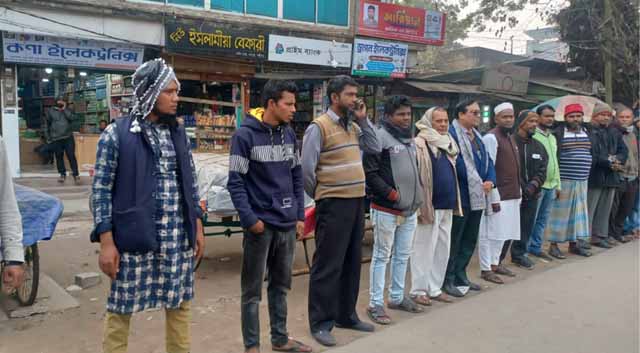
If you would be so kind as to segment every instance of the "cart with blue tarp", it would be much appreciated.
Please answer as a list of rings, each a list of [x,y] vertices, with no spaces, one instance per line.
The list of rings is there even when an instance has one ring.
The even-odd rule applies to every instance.
[[[23,285],[16,290],[16,297],[21,305],[32,305],[36,298],[38,290],[39,278],[39,261],[38,242],[48,240],[52,238],[56,228],[57,223],[63,212],[63,204],[59,199],[43,192],[16,184],[15,191],[17,202],[22,219],[23,233],[23,244],[25,252],[25,276]]]

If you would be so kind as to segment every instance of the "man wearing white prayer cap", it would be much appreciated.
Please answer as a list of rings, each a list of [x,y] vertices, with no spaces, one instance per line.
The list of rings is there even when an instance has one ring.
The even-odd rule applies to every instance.
[[[502,103],[495,107],[494,111],[495,115],[494,120],[496,127],[488,132],[483,138],[488,152],[495,163],[496,173],[496,189],[491,193],[487,195],[487,204],[497,205],[489,208],[482,216],[479,235],[479,252],[481,272],[481,277],[485,280],[493,283],[502,284],[502,280],[498,275],[514,276],[513,272],[500,264],[500,257],[505,240],[520,240],[520,212],[519,207],[521,196],[519,178],[519,165],[518,150],[512,138],[512,131],[515,119],[513,105],[509,103]]]

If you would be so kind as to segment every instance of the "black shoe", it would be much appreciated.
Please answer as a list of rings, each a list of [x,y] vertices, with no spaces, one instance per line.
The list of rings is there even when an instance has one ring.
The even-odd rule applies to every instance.
[[[534,256],[544,261],[550,262],[553,261],[553,258],[545,253],[541,251],[540,253],[530,253]]]
[[[593,254],[589,251],[581,247],[577,246],[570,246],[569,248],[569,252],[573,254],[585,257],[589,257]]]
[[[602,248],[609,249],[613,247],[605,240],[603,239],[598,241],[592,242],[592,244],[593,246]]]
[[[531,260],[526,257],[521,257],[523,258],[516,259],[512,259],[512,263],[516,264],[516,265],[529,270],[533,270],[534,266],[534,264]]]
[[[58,179],[59,184],[60,183],[64,183],[66,179],[66,176],[64,175],[60,175]]]
[[[359,321],[357,323],[350,325],[343,325],[336,323],[335,325],[337,328],[355,330],[355,331],[368,332],[372,332],[376,331],[374,325],[365,322]]]
[[[481,291],[482,289],[483,288],[479,285],[470,281],[469,280],[468,285],[470,290],[477,291]]]
[[[591,248],[591,246],[588,241],[586,241],[582,239],[578,239],[577,242],[578,246],[584,249],[590,250]]]
[[[566,259],[566,255],[556,246],[552,246],[549,250],[549,255],[557,259]]]
[[[315,340],[322,345],[325,346],[329,347],[334,346],[337,344],[336,340],[332,334],[328,331],[321,330],[316,332],[311,332],[312,335]]]
[[[460,298],[465,296],[459,289],[452,284],[450,283],[448,283],[443,286],[442,290],[451,296]]]

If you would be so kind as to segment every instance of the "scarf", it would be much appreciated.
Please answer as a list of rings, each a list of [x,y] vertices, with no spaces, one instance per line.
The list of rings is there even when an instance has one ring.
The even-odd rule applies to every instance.
[[[410,144],[412,139],[412,133],[411,128],[402,128],[397,126],[390,122],[388,118],[384,117],[381,122],[382,126],[393,136],[397,139],[404,144]]]
[[[171,81],[175,81],[180,89],[180,84],[175,75],[173,70],[163,59],[160,58],[148,61],[138,67],[132,77],[132,83],[134,87],[134,102],[131,114],[134,118],[130,130],[133,133],[139,133],[141,129],[139,121],[144,119],[153,111],[158,97],[163,90],[169,85]]]
[[[466,170],[470,204],[472,210],[482,210],[486,208],[486,200],[483,189],[483,181],[476,168],[474,153],[471,144],[472,143],[466,131],[459,123],[457,119],[452,122],[452,125],[458,137],[461,155],[462,155]],[[472,132],[479,143],[482,143],[479,133],[473,128]]]
[[[452,159],[455,159],[459,152],[457,145],[450,134],[443,135],[436,131],[432,126],[432,117],[433,113],[436,109],[436,106],[426,111],[422,117],[415,125],[419,131],[418,136],[426,141],[428,146],[434,155],[438,156],[440,150],[444,150]]]

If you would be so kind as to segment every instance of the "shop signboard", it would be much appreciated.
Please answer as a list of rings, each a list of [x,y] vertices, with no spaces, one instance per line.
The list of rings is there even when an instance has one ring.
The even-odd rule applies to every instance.
[[[430,45],[441,46],[444,44],[445,32],[446,14],[441,12],[397,5],[369,0],[359,0],[358,34],[373,37],[382,38]]]
[[[19,33],[3,32],[3,56],[5,62],[50,65],[96,68],[103,69],[134,70],[144,61],[144,47],[125,43],[115,43],[84,39],[74,39]]]
[[[272,61],[304,64],[348,68],[351,64],[351,60],[352,44],[333,41],[320,40],[269,34],[269,47],[268,60]]]
[[[267,49],[268,33],[260,31],[246,31],[228,28],[211,23],[199,22],[181,22],[170,22],[166,24],[166,48],[170,51],[191,54],[209,55],[214,54],[252,59],[267,59]]]
[[[406,77],[406,65],[408,53],[408,45],[406,44],[356,38],[354,42],[354,50],[352,68],[352,75],[361,76],[404,78]]]
[[[498,92],[516,95],[526,95],[528,89],[528,85],[530,72],[530,68],[518,66],[510,64],[502,64],[484,69],[481,86],[481,90],[488,91]]]

